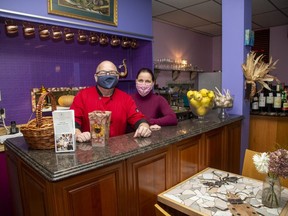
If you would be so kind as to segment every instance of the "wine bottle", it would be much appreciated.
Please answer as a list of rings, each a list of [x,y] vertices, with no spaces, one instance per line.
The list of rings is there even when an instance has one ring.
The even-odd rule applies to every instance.
[[[272,114],[274,110],[273,108],[273,104],[274,100],[272,87],[271,84],[269,84],[270,90],[267,90],[268,94],[267,92],[266,103],[266,105],[268,114]]]
[[[253,98],[251,106],[252,112],[253,113],[258,113],[259,111],[259,105],[257,93]]]
[[[288,87],[285,88],[285,85],[283,85],[282,90],[282,95],[281,93],[282,97],[282,102],[280,103],[282,103],[281,107],[282,109],[282,113],[288,114]]]
[[[259,94],[259,99],[258,97],[259,105],[259,112],[262,113],[266,112],[267,111],[266,106],[266,98],[264,94],[264,89],[262,89],[262,90]]]
[[[276,87],[276,91],[274,95],[274,99],[273,106],[275,112],[277,113],[281,113],[282,109],[281,108],[281,97],[280,84],[277,84]]]

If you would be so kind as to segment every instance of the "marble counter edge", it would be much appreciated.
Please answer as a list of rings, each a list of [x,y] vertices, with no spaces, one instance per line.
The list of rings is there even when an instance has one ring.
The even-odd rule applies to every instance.
[[[172,138],[164,139],[154,143],[125,152],[112,156],[108,156],[100,160],[96,160],[91,162],[79,165],[58,171],[51,171],[46,167],[42,165],[37,161],[32,158],[22,149],[18,146],[13,143],[13,139],[14,140],[19,138],[15,138],[7,139],[5,143],[5,147],[10,149],[29,165],[36,170],[49,181],[57,181],[76,175],[89,171],[114,163],[121,161],[140,154],[163,147],[182,140],[193,137],[198,135],[209,131],[232,123],[243,119],[243,116],[234,116],[224,121],[210,122],[209,121],[209,125],[203,124],[199,124],[197,129],[195,129],[191,132],[184,132]],[[56,154],[54,151],[50,154]],[[185,121],[191,121],[190,119]],[[157,132],[154,133],[157,135]]]

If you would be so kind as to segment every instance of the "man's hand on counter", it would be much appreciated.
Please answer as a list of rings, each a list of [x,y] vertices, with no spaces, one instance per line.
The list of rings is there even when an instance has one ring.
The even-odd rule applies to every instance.
[[[149,127],[149,124],[145,123],[141,123],[138,127],[134,135],[134,137],[150,137],[152,132],[151,131]]]
[[[76,141],[81,142],[86,142],[90,140],[91,139],[91,135],[90,132],[83,132],[83,133],[77,128],[75,131],[76,137]]]

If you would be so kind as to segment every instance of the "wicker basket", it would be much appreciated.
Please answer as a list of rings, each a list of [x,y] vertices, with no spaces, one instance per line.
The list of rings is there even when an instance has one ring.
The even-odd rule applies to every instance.
[[[36,109],[36,119],[33,119],[23,126],[20,129],[23,134],[24,137],[30,148],[35,149],[51,149],[55,148],[54,137],[54,132],[53,121],[52,116],[46,117],[42,117],[42,109],[44,105],[45,99],[47,97],[49,97],[51,102],[52,111],[56,110],[56,100],[54,96],[51,92],[44,92],[46,93],[42,93],[38,101]]]

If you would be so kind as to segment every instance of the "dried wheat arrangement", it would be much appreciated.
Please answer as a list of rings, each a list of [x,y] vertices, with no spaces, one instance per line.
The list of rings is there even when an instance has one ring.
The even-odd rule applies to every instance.
[[[259,83],[261,86],[258,92],[259,92],[264,88],[271,90],[267,83],[265,82],[271,82],[274,80],[280,84],[280,80],[275,76],[273,76],[267,73],[277,68],[274,66],[277,64],[278,60],[274,61],[273,63],[272,58],[271,56],[269,62],[270,63],[265,63],[263,60],[264,55],[263,54],[259,56],[256,59],[256,53],[252,51],[247,55],[246,63],[242,64],[242,66],[243,72],[246,80],[245,81],[245,90],[247,85],[247,84],[251,84],[251,87],[250,98],[254,96],[256,93],[256,83]]]

